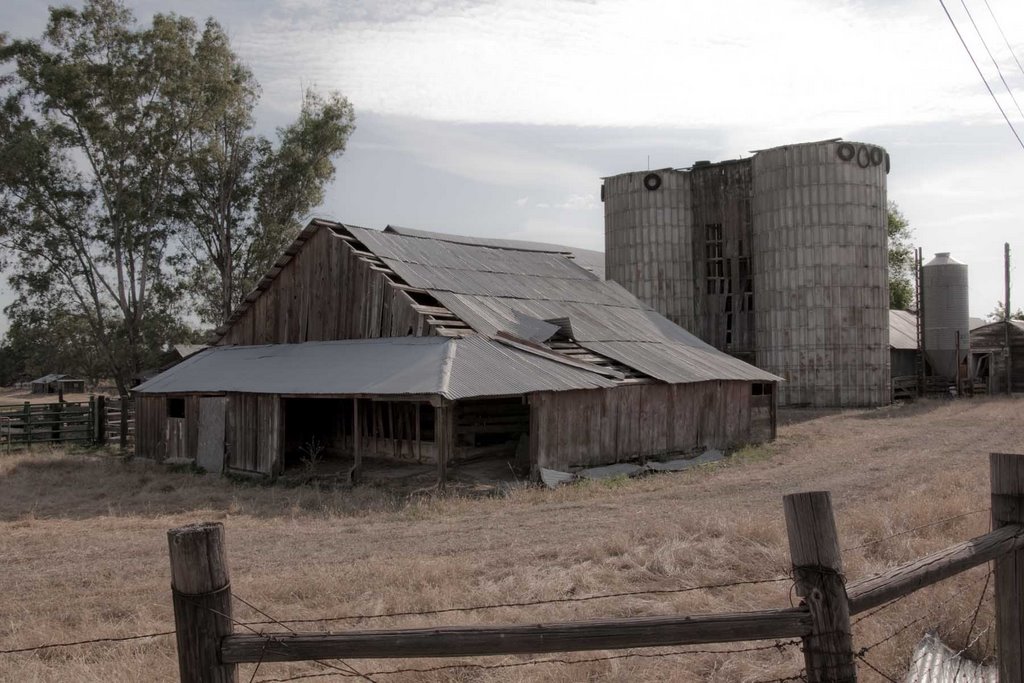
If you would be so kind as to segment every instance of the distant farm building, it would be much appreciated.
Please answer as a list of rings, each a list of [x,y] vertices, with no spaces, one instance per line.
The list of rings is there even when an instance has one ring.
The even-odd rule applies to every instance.
[[[73,378],[68,375],[62,374],[49,374],[31,381],[30,384],[32,394],[36,394],[85,393],[85,380]]]
[[[779,405],[876,406],[890,402],[890,354],[888,309],[886,191],[889,156],[882,148],[868,144],[831,140],[766,149],[748,158],[717,163],[698,162],[689,168],[630,172],[606,178],[601,190],[605,205],[606,273],[645,303],[715,347],[786,379],[780,386]]]
[[[721,352],[661,316],[618,285],[598,278],[592,255],[549,245],[469,238],[390,227],[383,232],[314,219],[218,332],[214,344],[136,388],[137,453],[153,458],[182,457],[196,460],[203,468],[277,475],[301,464],[313,450],[328,459],[356,464],[363,458],[435,463],[442,478],[451,466],[474,459],[497,458],[537,474],[539,468],[567,469],[734,447],[774,437],[777,377]]]
[[[1012,320],[1008,322],[994,322],[974,328],[970,332],[972,354],[979,380],[988,383],[989,393],[1007,393],[1007,368],[1009,364],[1009,379],[1012,392],[1024,392],[1024,321]]]

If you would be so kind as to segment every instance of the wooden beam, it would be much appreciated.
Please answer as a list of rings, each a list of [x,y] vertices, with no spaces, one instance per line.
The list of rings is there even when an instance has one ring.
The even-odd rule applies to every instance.
[[[857,614],[881,605],[975,567],[986,563],[1008,554],[1024,550],[1024,526],[1012,524],[897,567],[879,575],[850,583],[847,588],[851,614]]]
[[[455,438],[453,414],[455,409],[450,405],[442,405],[435,408],[435,440],[437,452],[437,460],[438,488],[443,489],[448,478],[448,466],[452,459]]]
[[[354,463],[349,473],[349,482],[353,485],[358,485],[361,473],[361,463],[362,459],[361,442],[361,429],[359,407],[359,398],[353,398],[353,451]]]
[[[844,584],[841,553],[833,514],[830,493],[823,491],[814,491],[784,496],[784,508],[795,582],[795,591],[810,612],[812,631],[802,639],[808,683],[842,683],[856,681],[856,666],[853,652],[849,606]]]
[[[222,640],[221,657],[225,663],[277,662],[340,658],[390,658],[479,656],[542,653],[717,643],[799,637],[810,632],[810,616],[805,609],[781,609],[767,611],[712,615],[643,617],[525,625],[469,626],[328,633],[275,633],[272,638],[251,634],[230,635]]]

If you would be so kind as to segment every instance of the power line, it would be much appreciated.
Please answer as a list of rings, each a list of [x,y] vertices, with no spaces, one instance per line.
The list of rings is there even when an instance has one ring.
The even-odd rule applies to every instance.
[[[1014,136],[1024,151],[1024,140],[1020,137],[988,82],[955,23],[946,6],[944,0],[939,0],[940,4],[964,48],[988,91]]]
[[[984,0],[986,7],[1005,43],[1010,53],[1021,72],[1024,74],[1024,67],[1016,56],[1015,52],[994,13],[989,4],[988,0]]]
[[[1024,113],[1016,99],[1011,88],[1005,78],[997,61],[988,46],[967,5],[965,0],[960,1],[985,50],[996,69],[998,75],[1005,88],[1006,88],[1020,115],[1024,119]]]

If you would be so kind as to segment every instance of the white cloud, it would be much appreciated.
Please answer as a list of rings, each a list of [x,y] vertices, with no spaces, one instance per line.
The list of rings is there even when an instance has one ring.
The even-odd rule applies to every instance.
[[[660,0],[613,0],[597,3],[538,0],[499,0],[489,4],[460,4],[457,11],[441,11],[432,3],[399,5],[401,11],[340,13],[328,3],[308,2],[303,12],[275,13],[250,26],[234,43],[266,70],[263,80],[269,96],[291,98],[299,76],[326,88],[341,88],[361,110],[453,121],[573,125],[706,126],[751,129],[760,146],[768,129],[784,141],[819,134],[830,135],[861,127],[969,118],[988,121],[998,116],[940,8],[929,0],[890,4],[793,0],[701,3]],[[1024,7],[994,2],[1006,27],[1024,22]],[[1001,59],[1010,59],[1004,45],[989,41]],[[985,54],[964,30],[980,58]]]

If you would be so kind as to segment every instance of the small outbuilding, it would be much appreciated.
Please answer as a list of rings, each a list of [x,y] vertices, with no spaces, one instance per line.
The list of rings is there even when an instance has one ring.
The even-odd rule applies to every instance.
[[[564,470],[733,448],[774,438],[777,377],[721,352],[664,318],[613,282],[603,281],[564,247],[454,236],[389,227],[384,232],[314,219],[214,337],[212,345],[135,388],[137,454],[154,458],[189,458],[205,469],[278,475],[317,456],[351,465],[355,475],[363,459],[434,463],[442,480],[451,468],[471,460],[495,457],[536,476],[541,468]]]
[[[918,369],[921,361],[918,342],[917,316],[915,312],[900,310],[889,310],[889,336],[892,391],[894,400],[912,398],[918,395]]]
[[[1008,374],[1012,392],[1024,392],[1024,321],[1012,320],[1008,322],[995,322],[970,329],[970,340],[976,380],[986,384],[990,394],[1007,393]]]
[[[64,374],[49,374],[33,380],[30,384],[32,394],[60,394],[85,393],[85,379],[76,379]]]

